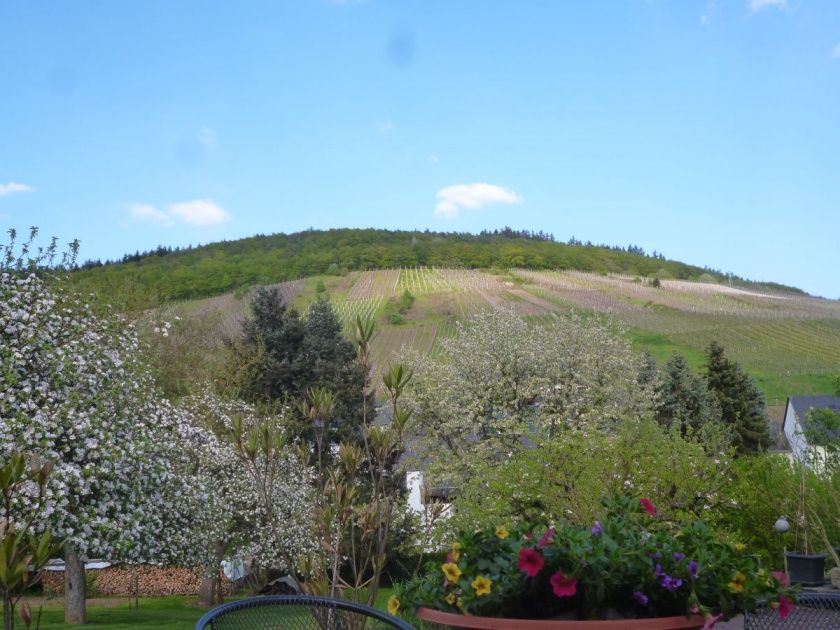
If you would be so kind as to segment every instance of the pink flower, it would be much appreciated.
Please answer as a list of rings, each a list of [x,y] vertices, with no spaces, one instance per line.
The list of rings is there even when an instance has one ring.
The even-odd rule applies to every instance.
[[[642,498],[639,502],[642,508],[651,516],[656,516],[657,512],[656,508],[648,498]]]
[[[787,618],[794,607],[794,603],[785,595],[781,595],[780,598],[778,608],[777,610],[780,618],[783,622]]]
[[[554,594],[558,597],[570,597],[576,595],[577,580],[575,578],[564,575],[561,571],[551,575],[550,582]]]
[[[519,553],[518,568],[530,577],[535,577],[541,570],[545,563],[544,559],[540,553],[535,549],[522,547]]]
[[[719,614],[715,616],[710,615],[705,618],[705,623],[702,630],[712,630],[717,622],[723,617],[723,614]]]
[[[785,572],[781,571],[775,571],[770,574],[784,586],[790,586],[789,578]]]
[[[537,548],[541,549],[545,547],[552,542],[553,537],[555,533],[555,528],[551,527],[546,531],[537,544]]]

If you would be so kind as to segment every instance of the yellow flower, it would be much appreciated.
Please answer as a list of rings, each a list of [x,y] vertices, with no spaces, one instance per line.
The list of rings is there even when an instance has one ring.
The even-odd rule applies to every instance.
[[[387,607],[388,612],[392,615],[396,615],[400,607],[400,603],[397,597],[392,594],[388,600]]]
[[[442,565],[442,570],[445,575],[447,580],[452,583],[457,583],[462,573],[460,569],[457,564],[450,562]]]
[[[471,585],[475,591],[477,596],[482,596],[490,593],[491,589],[492,581],[486,577],[478,575],[472,582]]]
[[[458,542],[454,542],[452,546],[452,552],[451,550],[452,558],[457,561],[460,557],[460,552],[462,545]]]
[[[451,592],[446,596],[445,600],[449,605],[454,606],[456,601],[456,597],[454,593],[454,592],[449,591]]]
[[[508,530],[502,525],[496,527],[495,534],[498,538],[503,540],[507,538],[509,534]]]
[[[456,606],[461,609],[463,609],[463,602],[461,597],[458,597],[456,601]]]
[[[746,581],[746,577],[741,571],[737,571],[732,581],[728,585],[729,589],[734,592],[739,593],[744,592],[744,582]]]
[[[739,553],[743,553],[746,549],[747,547],[745,544],[741,543],[736,543],[734,546],[735,551]]]

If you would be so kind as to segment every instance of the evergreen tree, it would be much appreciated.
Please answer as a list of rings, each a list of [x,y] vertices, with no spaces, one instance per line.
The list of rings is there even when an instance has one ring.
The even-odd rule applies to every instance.
[[[333,419],[330,424],[328,434],[331,441],[352,440],[358,439],[357,427],[361,424],[365,374],[358,360],[354,345],[343,335],[341,325],[329,301],[320,297],[310,307],[305,320],[304,339],[302,350],[302,358],[306,366],[305,387],[322,387],[334,393]],[[369,401],[371,409],[373,404]]]
[[[656,400],[654,413],[656,420],[665,426],[679,426],[684,436],[689,428],[697,429],[710,421],[721,420],[721,411],[716,397],[707,387],[703,379],[692,371],[684,357],[676,352],[666,364],[656,387]]]
[[[241,342],[236,358],[243,367],[240,380],[241,396],[252,402],[287,402],[295,404],[303,400],[313,388],[323,388],[334,395],[332,418],[326,434],[331,442],[359,439],[357,428],[361,423],[365,376],[352,343],[343,335],[341,325],[329,301],[321,298],[311,305],[306,317],[302,319],[295,310],[287,306],[278,290],[261,288],[254,295],[250,303],[252,315],[243,322]],[[302,419],[301,424],[295,430],[301,437],[311,438],[312,427]]]
[[[765,402],[763,394],[759,391],[753,379],[737,363],[725,357],[723,347],[714,340],[706,349],[706,372],[708,389],[716,398],[720,408],[722,421],[732,429],[735,447],[740,455],[749,454],[764,451],[770,445],[771,440],[765,415]]]
[[[244,376],[241,380],[241,392],[244,398],[253,402],[298,399],[305,390],[305,365],[302,359],[305,328],[296,310],[287,307],[278,289],[261,287],[255,293],[250,302],[251,316],[244,321],[242,327],[242,342],[238,359],[243,364]]]

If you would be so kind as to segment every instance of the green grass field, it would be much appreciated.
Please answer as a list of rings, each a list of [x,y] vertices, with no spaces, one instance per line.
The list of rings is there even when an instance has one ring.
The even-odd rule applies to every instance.
[[[43,605],[40,626],[42,630],[52,630],[71,627],[90,627],[99,630],[119,630],[125,628],[140,630],[159,628],[178,630],[189,630],[195,627],[196,622],[208,609],[200,607],[195,597],[171,596],[173,597],[141,598],[138,609],[130,609],[126,598],[121,598],[92,600],[88,605],[88,623],[84,626],[69,626],[64,623],[62,599],[47,600]],[[378,592],[376,607],[385,610],[392,588],[383,588]],[[36,604],[41,600],[33,600],[33,616],[38,614]]]

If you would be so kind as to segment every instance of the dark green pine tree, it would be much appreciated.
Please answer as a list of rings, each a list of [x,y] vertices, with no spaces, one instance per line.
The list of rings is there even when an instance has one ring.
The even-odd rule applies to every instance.
[[[682,354],[675,353],[666,364],[656,387],[655,418],[665,426],[678,426],[684,436],[689,429],[698,429],[708,422],[721,419],[721,411],[715,396],[707,387],[702,377],[693,372]]]
[[[759,391],[753,379],[737,363],[725,357],[723,347],[714,340],[706,349],[706,373],[708,389],[716,398],[720,408],[722,421],[732,429],[735,444],[738,454],[744,455],[764,451],[771,443],[765,412],[765,402],[763,394]]]
[[[304,324],[296,310],[287,307],[278,289],[261,287],[255,293],[250,301],[251,314],[242,324],[241,346],[238,359],[244,373],[240,383],[241,395],[252,402],[264,402],[299,399],[306,388],[306,368],[303,357],[305,330]]]
[[[365,386],[365,374],[358,360],[355,347],[343,334],[341,325],[329,301],[320,297],[310,307],[306,317],[302,354],[306,367],[307,387],[317,386],[330,390],[335,396],[333,418],[329,426],[329,437],[330,441],[356,440],[360,438],[359,430],[362,420],[363,393]],[[368,399],[368,409],[373,410],[373,399]]]

